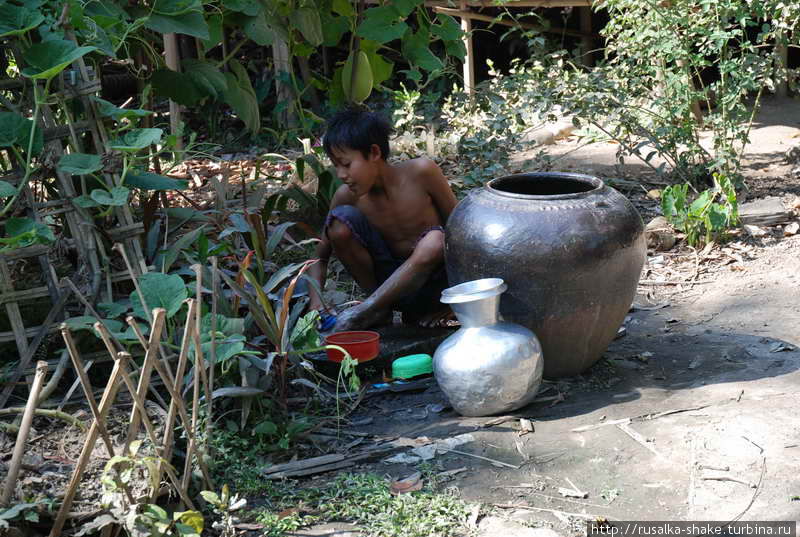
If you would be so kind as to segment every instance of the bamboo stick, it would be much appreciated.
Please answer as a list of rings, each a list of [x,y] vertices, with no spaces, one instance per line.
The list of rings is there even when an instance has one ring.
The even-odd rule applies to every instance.
[[[153,361],[158,359],[157,354],[160,341],[161,333],[165,324],[166,312],[165,308],[155,308],[152,312],[152,323],[150,336],[147,347],[145,350],[145,358],[139,378],[137,392],[138,396],[143,399],[149,385],[153,366]],[[132,412],[127,435],[124,446],[126,453],[131,443],[138,433],[143,416],[139,416],[136,405]]]
[[[167,418],[165,426],[164,443],[164,458],[167,462],[171,459],[172,447],[173,428],[177,413],[179,409],[179,405],[183,407],[186,412],[184,403],[181,394],[181,389],[191,343],[191,325],[194,319],[197,302],[192,299],[187,299],[188,309],[179,358],[173,386],[174,392],[170,404]],[[190,429],[188,418],[182,418],[187,435]],[[161,460],[158,465],[159,481],[163,470]],[[155,500],[156,490],[151,495],[151,502]]]
[[[127,364],[130,359],[130,354],[123,352],[117,353],[117,363],[120,364],[120,377],[131,395],[134,402],[139,418],[144,425],[146,432],[157,456],[162,457],[161,450],[157,441],[157,435],[154,427],[149,417],[146,412],[146,408],[144,402],[144,391],[140,392],[138,388],[134,386],[127,372]],[[188,494],[187,490],[181,488],[178,479],[168,463],[164,466],[167,474],[182,500],[192,510],[196,509]]]
[[[509,27],[515,27],[549,33],[562,34],[576,37],[589,38],[596,36],[591,32],[579,31],[566,28],[553,26],[546,28],[541,25],[515,21],[511,21],[487,15],[472,12],[464,8],[459,9],[444,7],[433,7],[433,11],[461,18],[464,20],[477,20]]]
[[[109,458],[115,457],[115,452],[114,447],[94,397],[91,383],[85,371],[83,362],[77,349],[71,333],[66,324],[61,325],[62,336],[66,344],[68,352],[78,376],[91,410],[100,435],[105,444]],[[123,491],[131,504],[137,503],[136,502],[128,486],[117,475],[115,478],[116,483]],[[105,328],[103,324],[98,322],[97,324]]]
[[[38,361],[36,371],[20,426],[20,430],[17,436],[15,446],[9,467],[4,488],[0,500],[0,506],[7,506],[16,486],[17,478],[22,464],[22,460],[39,396],[47,371],[47,362],[43,361]]]
[[[72,477],[66,489],[64,498],[53,525],[49,537],[59,537],[75,496],[79,484],[96,442],[99,430],[99,425],[96,419],[89,430],[82,450],[74,469]],[[110,408],[114,401],[118,391],[120,374],[119,363],[116,360],[99,405],[100,418],[104,421]]]

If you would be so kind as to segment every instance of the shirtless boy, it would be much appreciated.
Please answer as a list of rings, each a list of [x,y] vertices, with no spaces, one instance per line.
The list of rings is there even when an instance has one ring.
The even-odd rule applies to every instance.
[[[439,302],[440,292],[448,286],[443,262],[444,246],[444,225],[457,201],[440,168],[431,160],[420,158],[394,164],[388,164],[390,125],[377,115],[361,109],[348,109],[337,114],[329,121],[323,144],[336,169],[337,175],[345,183],[335,192],[316,255],[321,260],[310,268],[309,275],[317,280],[323,289],[330,255],[334,254],[369,297],[360,304],[345,311],[338,316],[334,331],[362,329],[390,320],[393,309],[403,312],[404,322],[432,323],[442,316],[442,306]],[[309,307],[320,309],[323,303],[313,290]]]

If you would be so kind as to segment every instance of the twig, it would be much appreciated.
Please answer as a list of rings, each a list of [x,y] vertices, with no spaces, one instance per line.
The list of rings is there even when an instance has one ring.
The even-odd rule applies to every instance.
[[[82,431],[86,431],[86,425],[80,420],[66,413],[57,410],[43,409],[38,409],[38,408],[33,411],[35,415],[40,416],[59,419],[76,426]],[[0,415],[24,414],[27,408],[19,407],[9,407],[11,408],[0,409]]]
[[[7,506],[16,486],[18,475],[22,464],[22,460],[30,431],[40,392],[46,375],[48,370],[48,363],[44,361],[37,362],[35,374],[20,426],[20,431],[17,437],[11,461],[8,468],[8,472],[0,501],[0,506]]]
[[[621,423],[616,426],[625,433],[635,441],[650,451],[655,455],[659,457],[663,457],[663,455],[659,452],[651,445],[646,440],[641,434],[634,430],[630,428],[627,423]]]
[[[729,522],[726,525],[730,524],[739,520],[752,506],[756,498],[760,492],[762,483],[766,472],[766,457],[762,455],[762,466],[760,475],[753,494],[747,506],[735,517]]]
[[[70,509],[80,481],[95,445],[99,430],[99,423],[95,420],[89,430],[82,450],[70,481],[65,492],[64,498],[51,530],[49,537],[59,537]],[[120,374],[119,361],[115,363],[100,402],[99,409],[101,418],[104,420],[115,398],[119,388],[119,380]]]
[[[580,518],[587,520],[594,520],[599,517],[592,515],[580,513],[575,513],[567,512],[555,509],[542,508],[522,505],[504,504],[491,504],[496,507],[506,509],[518,509],[531,510],[556,514]],[[605,518],[609,520],[613,520],[606,516]]]
[[[617,425],[623,423],[629,423],[633,421],[646,421],[655,419],[669,415],[686,412],[698,410],[708,407],[710,404],[700,406],[669,410],[656,413],[645,414],[621,419],[605,421],[601,423],[588,425],[572,429],[571,432],[584,432],[612,425]]]
[[[449,452],[482,460],[489,462],[495,465],[506,467],[514,469],[518,469],[521,467],[493,459],[474,454],[453,449],[446,448],[437,446],[435,451]]]
[[[639,280],[638,285],[660,286],[663,285],[689,285],[706,284],[715,283],[715,280],[662,280],[664,281],[656,280]]]
[[[526,489],[529,494],[536,495],[550,500],[568,502],[587,507],[592,507],[609,509],[612,506],[608,505],[595,504],[587,502],[583,502],[565,497],[558,497],[549,495],[535,491],[529,490],[527,489],[537,488],[533,485],[526,486],[524,485],[520,485],[518,486],[505,486],[491,487],[494,489],[498,488],[509,489]]]
[[[203,383],[204,393],[209,411],[208,416],[211,417],[212,393],[206,369],[206,365],[201,347],[201,341],[200,337],[201,329],[201,320],[200,307],[196,314],[195,332],[196,344],[195,366],[200,375],[200,379]],[[198,454],[197,459],[199,464],[208,490],[213,490],[213,482],[205,464],[205,457],[208,452],[209,437],[205,437],[203,445]],[[196,299],[198,304],[202,304],[202,279],[203,271],[201,265],[196,264],[191,267],[195,271],[196,277]],[[193,412],[199,413],[199,403],[197,408],[193,408]],[[198,433],[197,429],[193,427],[195,438]],[[214,367],[214,362],[210,367]]]
[[[724,476],[702,476],[700,480],[707,481],[722,481],[733,482],[745,485],[751,488],[756,488],[756,484],[749,482],[730,477]]]

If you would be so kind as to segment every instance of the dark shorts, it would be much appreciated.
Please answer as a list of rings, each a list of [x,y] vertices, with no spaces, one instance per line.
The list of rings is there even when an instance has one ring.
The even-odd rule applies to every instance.
[[[348,227],[357,241],[368,250],[371,256],[374,264],[376,279],[379,286],[407,260],[395,257],[383,237],[369,222],[365,215],[356,206],[346,205],[340,205],[331,210],[327,217],[324,228],[326,233],[332,219],[339,220]],[[431,275],[423,287],[416,292],[399,300],[392,308],[413,316],[439,310],[443,307],[439,300],[441,296],[441,291],[448,287],[447,277],[444,264],[441,264]],[[428,233],[435,230],[444,231],[443,226],[434,226],[424,231],[416,241],[420,240]]]

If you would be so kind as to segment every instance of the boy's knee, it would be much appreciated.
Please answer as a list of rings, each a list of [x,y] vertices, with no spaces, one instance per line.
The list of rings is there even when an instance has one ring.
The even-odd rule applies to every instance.
[[[444,232],[437,230],[433,230],[426,234],[418,243],[412,255],[416,263],[424,266],[435,267],[442,263],[444,258]]]
[[[328,238],[335,248],[340,247],[352,241],[354,237],[352,230],[345,223],[340,220],[333,218],[329,224],[326,231]]]

